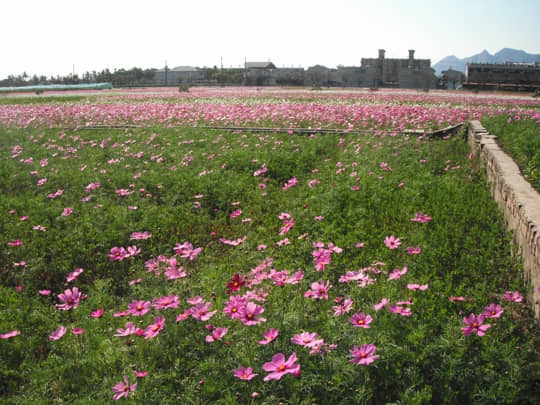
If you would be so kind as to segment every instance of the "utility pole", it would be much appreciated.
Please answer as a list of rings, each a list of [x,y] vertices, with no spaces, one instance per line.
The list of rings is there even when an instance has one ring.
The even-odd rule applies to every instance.
[[[168,72],[167,59],[165,62],[165,86],[167,86],[168,82]]]

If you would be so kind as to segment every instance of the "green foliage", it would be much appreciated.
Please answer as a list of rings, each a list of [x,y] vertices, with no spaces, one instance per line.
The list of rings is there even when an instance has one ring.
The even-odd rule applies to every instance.
[[[497,140],[500,145],[513,159],[518,164],[525,179],[527,179],[536,190],[540,191],[540,126],[533,120],[521,120],[518,115],[504,115],[483,120],[483,124],[490,133],[497,136]]]
[[[151,129],[80,131],[2,129],[0,140],[0,229],[0,334],[17,329],[21,335],[0,341],[0,398],[3,403],[108,403],[113,398],[111,388],[126,375],[138,388],[128,396],[136,403],[266,404],[493,403],[536,403],[540,373],[538,331],[526,306],[501,300],[504,291],[522,291],[521,266],[509,253],[510,239],[483,179],[468,155],[468,146],[460,137],[445,140],[349,135],[343,139],[317,134],[306,138],[282,134],[225,133],[198,129],[156,128]],[[275,270],[303,271],[305,279],[298,284],[279,286],[268,279],[255,286],[265,290],[265,323],[247,327],[221,313],[228,296],[225,285],[235,273],[245,276],[269,257]],[[193,260],[177,258],[189,276],[174,281],[147,271],[143,263],[160,255],[172,256],[175,244],[188,241],[203,251]],[[492,301],[503,305],[504,311],[483,337],[462,334],[462,316],[479,313]],[[302,376],[285,375],[281,380],[264,382],[263,365],[276,353],[297,354]],[[117,317],[134,300],[147,300],[172,294],[180,296],[180,308],[151,312],[143,316]],[[218,311],[207,323],[191,318],[175,323],[175,317],[189,307],[185,300],[198,294]],[[165,327],[155,339],[113,336],[129,321],[144,329],[159,315],[167,317]],[[338,344],[334,350],[318,356],[291,342],[291,337],[303,331],[316,332],[328,343]],[[313,242],[333,243],[343,249],[321,273],[314,270]],[[369,273],[377,281],[365,287],[338,281],[347,272],[369,267],[380,261],[381,274]],[[368,366],[351,364],[349,350],[364,343],[375,343],[380,358]],[[70,311],[56,311],[57,295],[75,284],[88,297]],[[413,298],[412,317],[372,309],[374,304],[388,297],[392,303]],[[303,298],[313,281],[330,280],[329,301]],[[112,246],[139,246],[142,253],[123,261],[109,261]],[[354,299],[354,312],[335,318],[332,309],[338,296]],[[373,316],[371,329],[354,328],[347,318],[360,310]],[[207,324],[229,328],[224,340],[206,344]],[[240,366],[251,366],[259,376],[250,381],[238,380],[231,371]],[[295,218],[295,226],[286,235],[279,235],[283,211]],[[256,344],[271,326],[280,330],[278,338],[266,346]],[[404,243],[397,250],[389,250],[382,241],[393,234]],[[388,281],[388,272],[407,267],[409,272],[400,279]],[[410,221],[420,210],[434,218],[426,224]],[[47,337],[62,324],[67,334],[55,342]],[[150,231],[150,239],[130,240],[131,232]],[[66,276],[78,267],[85,269],[76,281],[68,282]],[[219,238],[234,240],[245,236],[247,240],[237,246],[225,245]],[[410,291],[407,283],[429,284],[427,291]],[[406,254],[406,246],[422,247],[419,255]],[[22,145],[21,156],[11,157],[13,145]],[[106,310],[101,318],[91,318],[90,313],[99,308]],[[147,377],[136,379],[133,370],[149,371]],[[293,176],[298,181],[295,187],[282,189]],[[61,216],[65,206],[74,208],[71,216]],[[452,302],[449,296],[464,296],[466,301]],[[96,182],[101,186],[86,192],[87,184]],[[7,244],[17,238],[24,242],[19,247]],[[85,330],[81,336],[71,332],[76,326]],[[45,288],[53,292],[47,297],[37,293]],[[291,244],[278,246],[277,242],[287,237]],[[59,189],[64,192],[56,198],[47,197]],[[239,217],[230,217],[237,208],[243,211]],[[38,179],[47,177],[47,182],[37,187]],[[129,191],[123,197],[116,192],[120,188]],[[46,231],[32,229],[40,224]]]

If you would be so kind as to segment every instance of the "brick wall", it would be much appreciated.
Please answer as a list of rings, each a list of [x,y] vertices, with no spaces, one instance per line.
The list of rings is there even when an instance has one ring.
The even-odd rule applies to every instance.
[[[524,265],[524,281],[528,287],[527,298],[534,311],[536,319],[540,321],[540,293],[536,290],[540,283],[540,194],[522,177],[518,165],[497,145],[496,136],[490,135],[483,127],[479,121],[471,121],[468,128],[468,140],[476,157],[480,159],[486,169],[487,179],[490,185],[492,196],[503,213],[506,227],[513,232],[513,240],[518,246],[518,255],[522,258]]]

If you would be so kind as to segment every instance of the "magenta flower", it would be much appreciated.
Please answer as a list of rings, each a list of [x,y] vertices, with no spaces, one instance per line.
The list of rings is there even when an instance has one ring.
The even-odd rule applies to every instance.
[[[148,374],[148,372],[147,371],[143,371],[133,370],[136,377],[139,378],[143,378],[147,376]]]
[[[16,336],[20,335],[20,331],[18,330],[12,330],[12,331],[2,334],[0,334],[0,339],[7,339],[12,338]]]
[[[407,247],[406,250],[409,255],[417,255],[421,253],[421,248],[419,247]]]
[[[319,300],[324,298],[324,299],[328,300],[328,291],[333,287],[327,279],[326,283],[322,280],[318,281],[320,282],[315,282],[311,284],[311,289],[307,291],[304,295],[305,298],[311,297],[312,301]]]
[[[501,297],[504,299],[511,302],[522,302],[523,298],[519,292],[517,291],[506,291],[504,295]]]
[[[128,313],[129,313],[135,316],[140,316],[144,315],[150,311],[151,307],[151,303],[147,301],[139,301],[135,300],[128,304]]]
[[[110,249],[110,254],[108,255],[109,259],[109,261],[113,262],[114,261],[120,261],[124,259],[129,256],[129,255],[123,247],[118,247],[114,247]]]
[[[217,311],[216,310],[212,311],[210,311],[211,303],[207,303],[203,301],[198,303],[191,308],[190,309],[190,313],[193,318],[202,321],[206,321],[210,319]]]
[[[23,244],[21,240],[20,239],[16,239],[16,240],[8,242],[7,244],[12,247],[21,246]]]
[[[463,322],[466,326],[461,328],[463,332],[466,336],[470,335],[471,333],[475,333],[479,336],[483,336],[487,330],[492,326],[488,324],[483,324],[484,319],[484,315],[480,314],[477,318],[474,313],[470,313],[469,317],[464,317]]]
[[[332,307],[334,311],[334,316],[340,316],[351,311],[352,310],[354,301],[350,298],[346,298],[343,302],[343,304],[341,305],[334,306]]]
[[[211,343],[217,340],[221,341],[226,333],[228,332],[228,328],[224,328],[218,327],[212,331],[211,335],[207,335],[204,340],[208,343]]]
[[[296,376],[300,375],[300,365],[295,363],[297,359],[296,353],[292,353],[290,357],[285,361],[285,357],[283,353],[279,353],[274,355],[271,361],[264,364],[263,367],[264,371],[271,373],[264,378],[264,381],[274,380],[278,380],[286,374],[292,374]]]
[[[365,328],[370,328],[369,324],[372,322],[372,317],[362,312],[359,313],[351,315],[353,316],[348,320],[356,327]]]
[[[77,279],[80,274],[82,274],[83,270],[82,268],[78,268],[73,271],[74,272],[69,273],[68,277],[66,279],[67,282],[71,282]]]
[[[248,381],[252,379],[259,374],[253,373],[253,368],[251,367],[239,367],[238,369],[234,370],[233,371],[234,376],[235,376],[240,379]]]
[[[165,323],[165,317],[155,317],[154,319],[154,323],[150,325],[145,329],[144,334],[144,338],[146,339],[155,338],[160,332],[163,328]]]
[[[258,316],[264,312],[264,308],[250,301],[245,306],[240,309],[239,314],[239,318],[245,326],[250,326],[257,325],[262,322],[266,322],[266,319]]]
[[[295,335],[291,338],[291,342],[295,344],[301,345],[301,346],[310,348],[320,341],[322,341],[317,333],[315,332],[312,333],[303,331],[302,333]]]
[[[118,382],[112,387],[112,391],[115,393],[113,397],[113,400],[118,400],[123,397],[127,398],[130,392],[132,392],[136,390],[137,384],[130,385],[127,376],[124,375],[123,382],[122,381]]]
[[[269,344],[270,343],[278,337],[279,331],[278,329],[270,328],[269,330],[264,332],[263,335],[263,340],[258,341],[258,344],[263,345]]]
[[[395,238],[392,234],[392,236],[387,236],[384,241],[384,243],[390,250],[397,249],[401,244],[401,242],[399,238]]]
[[[415,217],[411,218],[411,221],[415,222],[424,223],[430,222],[432,218],[429,216],[421,212],[419,212],[415,214]]]
[[[486,305],[484,312],[481,314],[486,318],[500,318],[500,317],[504,311],[501,306],[502,305],[492,303],[487,306]]]
[[[71,207],[65,207],[61,215],[65,217],[66,217],[72,214],[73,210]]]
[[[360,364],[369,365],[381,356],[374,354],[376,350],[376,346],[372,344],[363,344],[360,348],[355,345],[352,350],[349,351],[352,356],[351,362],[358,365]]]
[[[388,278],[388,280],[391,280],[398,279],[408,272],[407,266],[406,268],[405,266],[402,270],[396,269],[393,270],[390,274]]]
[[[130,235],[130,240],[144,240],[149,238],[153,235],[149,232],[147,231],[143,231],[141,232],[132,232]]]
[[[76,335],[80,335],[84,333],[84,329],[80,328],[76,328],[78,327],[72,329],[72,334]]]
[[[157,310],[172,308],[178,308],[179,304],[179,297],[173,294],[165,297],[155,298],[154,297],[152,306]]]
[[[54,341],[58,340],[62,338],[66,332],[66,328],[64,326],[60,326],[58,329],[53,332],[52,333],[49,337],[49,340]]]
[[[240,318],[240,309],[246,305],[247,301],[244,297],[240,296],[231,296],[226,303],[224,308],[222,312],[226,314],[227,318],[236,319]]]
[[[407,317],[412,315],[410,308],[405,308],[399,305],[392,305],[388,307],[388,308],[390,312],[399,314],[400,315],[405,316]]]
[[[417,284],[407,284],[407,288],[410,290],[414,291],[419,290],[424,291],[428,289],[428,284],[421,285]]]
[[[390,301],[386,298],[383,298],[380,303],[374,304],[374,306],[373,306],[376,311],[378,311],[385,307]]]
[[[121,328],[117,329],[117,333],[113,336],[120,337],[124,337],[129,336],[136,333],[137,329],[133,323],[131,322],[127,322],[124,329]]]
[[[38,293],[43,296],[47,296],[50,295],[51,291],[52,290],[39,290]]]
[[[66,289],[63,293],[58,295],[58,299],[63,303],[61,304],[56,304],[56,309],[64,311],[73,308],[73,309],[77,308],[80,299],[84,298],[84,295],[80,293],[77,287],[73,287],[72,289]]]
[[[91,316],[94,318],[100,318],[103,314],[105,309],[101,308],[91,312]]]

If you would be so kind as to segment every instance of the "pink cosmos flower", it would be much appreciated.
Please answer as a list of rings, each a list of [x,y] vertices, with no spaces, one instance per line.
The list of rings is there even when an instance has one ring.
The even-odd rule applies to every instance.
[[[486,318],[500,318],[500,317],[504,311],[501,306],[502,305],[492,303],[487,306],[486,305],[484,312],[481,314]]]
[[[240,296],[230,296],[229,300],[226,303],[224,308],[222,312],[225,313],[228,318],[233,319],[240,319],[240,310],[246,305],[247,301],[244,297]]]
[[[151,233],[147,231],[142,231],[144,232],[132,232],[130,235],[130,240],[142,240],[149,239],[152,235]]]
[[[264,364],[263,366],[263,370],[269,373],[264,379],[264,381],[274,380],[278,380],[282,377],[287,374],[292,374],[296,376],[300,374],[300,365],[295,363],[297,359],[296,353],[292,353],[290,357],[285,361],[285,357],[283,353],[278,353],[273,356],[271,361]]]
[[[84,298],[84,295],[80,293],[77,287],[73,287],[72,289],[66,289],[63,293],[58,295],[58,299],[63,303],[59,304],[56,304],[56,309],[64,311],[73,308],[73,309],[77,308],[79,301]]]
[[[136,377],[139,378],[143,378],[147,376],[148,374],[148,372],[147,371],[143,371],[133,370]]]
[[[119,337],[124,337],[129,336],[136,333],[137,329],[137,327],[131,322],[127,322],[125,326],[125,329],[119,328],[117,330],[117,334],[114,334],[114,336]]]
[[[21,240],[20,239],[16,239],[16,240],[8,242],[8,246],[12,247],[21,246],[23,244]]]
[[[241,215],[242,214],[242,210],[240,209],[236,209],[238,210],[233,211],[230,215],[231,218],[235,218]]]
[[[454,296],[450,296],[449,300],[452,302],[463,301],[467,300],[465,298],[465,297],[460,296],[456,297]]]
[[[62,338],[66,332],[66,328],[64,326],[60,326],[58,329],[53,332],[52,333],[49,337],[49,340],[54,341],[58,340]]]
[[[333,287],[327,279],[326,283],[322,280],[318,281],[320,282],[315,282],[311,284],[311,289],[307,291],[304,295],[305,298],[311,297],[312,301],[323,299],[328,299],[328,291]]]
[[[202,302],[198,302],[194,307],[190,308],[190,313],[193,318],[202,321],[206,321],[210,319],[217,311],[216,310],[212,311],[210,311],[211,303]]]
[[[351,311],[352,310],[354,301],[349,298],[347,298],[344,300],[342,305],[334,306],[333,307],[334,312],[333,316],[340,316]]]
[[[353,325],[353,326],[363,328],[370,328],[369,324],[372,322],[372,317],[362,312],[353,315],[349,320]]]
[[[264,308],[250,301],[245,304],[247,305],[240,308],[239,314],[239,318],[242,323],[246,326],[250,326],[257,325],[262,322],[266,322],[265,318],[258,316],[264,312]]]
[[[376,350],[376,346],[372,344],[363,344],[360,348],[355,345],[352,350],[349,351],[352,356],[351,362],[358,365],[360,364],[369,365],[381,356],[374,354]]]
[[[387,236],[384,241],[384,243],[390,250],[397,249],[401,244],[401,242],[399,238],[395,238],[392,234],[391,236]]]
[[[141,248],[139,248],[136,246],[129,246],[131,247],[127,247],[127,249],[125,257],[133,257],[137,255],[141,252]]]
[[[421,248],[419,247],[407,247],[406,250],[409,255],[417,255],[421,253]]]
[[[150,311],[151,307],[151,303],[148,301],[139,301],[135,300],[128,304],[128,313],[134,316],[140,316],[144,315]]]
[[[152,307],[153,305],[154,309],[159,310],[171,308],[178,308],[179,304],[179,297],[173,294],[173,295],[166,296],[158,298],[155,298],[154,297]]]
[[[253,368],[251,367],[246,367],[248,368],[242,367],[237,368],[239,369],[233,370],[234,377],[235,376],[240,379],[249,381],[250,380],[259,374],[253,373]]]
[[[7,339],[12,338],[16,336],[20,335],[21,332],[18,330],[12,330],[12,331],[2,334],[0,334],[0,339]]]
[[[506,291],[504,295],[501,297],[504,299],[511,302],[522,302],[523,298],[523,296],[517,291]]]
[[[290,243],[290,242],[288,238],[285,238],[281,240],[276,243],[277,245],[278,246],[282,246],[291,244]]]
[[[314,179],[309,181],[308,185],[311,189],[312,188],[316,185],[321,183],[320,182],[318,179]]]
[[[388,278],[388,280],[393,280],[398,279],[408,272],[407,266],[406,268],[405,266],[402,270],[396,269],[394,269],[391,273]]]
[[[110,254],[108,255],[109,259],[109,261],[113,262],[114,261],[120,261],[124,259],[129,256],[125,249],[122,247],[118,247],[114,247],[110,249]]]
[[[405,308],[399,305],[395,304],[388,307],[388,308],[390,312],[399,314],[400,315],[405,316],[407,317],[412,315],[411,309],[409,308]]]
[[[386,298],[383,298],[381,301],[373,306],[376,311],[378,311],[385,307],[389,302],[390,301]]]
[[[146,339],[155,338],[160,332],[163,328],[165,323],[165,317],[159,317],[159,316],[154,318],[154,323],[150,325],[145,329],[144,334],[144,338]]]
[[[91,312],[91,316],[94,318],[100,318],[103,314],[105,309],[101,308]]]
[[[39,290],[38,293],[43,296],[47,296],[51,294],[51,290]]]
[[[463,317],[463,322],[466,326],[461,328],[463,332],[463,334],[467,336],[471,334],[471,333],[475,333],[479,336],[483,336],[487,330],[492,326],[488,324],[483,324],[484,319],[484,315],[480,314],[477,318],[473,312],[467,317]]]
[[[187,310],[186,310],[182,313],[178,315],[177,316],[175,320],[176,322],[177,323],[181,321],[183,321],[187,319],[191,316],[191,313],[189,309]]]
[[[257,344],[264,345],[268,344],[270,343],[278,337],[279,331],[278,329],[270,328],[269,330],[264,332],[263,335],[263,340],[259,340]]]
[[[415,222],[426,223],[430,221],[431,221],[432,218],[429,216],[421,212],[419,212],[415,214],[415,217],[411,218],[411,221]]]
[[[289,179],[286,184],[281,188],[284,190],[286,190],[292,187],[296,186],[297,182],[297,179],[293,177],[294,178]]]
[[[72,207],[65,207],[61,215],[65,217],[66,217],[72,214],[73,210]]]
[[[123,383],[122,381],[118,382],[112,387],[112,391],[116,394],[113,395],[113,400],[118,400],[123,397],[128,398],[129,393],[135,391],[137,386],[137,384],[130,385],[127,376],[124,375],[123,379]]]
[[[83,270],[82,268],[77,268],[67,276],[66,280],[67,282],[71,282],[77,279],[80,274],[82,274]]]
[[[291,342],[295,344],[301,345],[301,346],[310,348],[314,346],[314,345],[322,340],[319,336],[318,333],[314,332],[312,333],[303,331],[302,333],[295,335],[291,338]]]
[[[428,284],[421,285],[417,284],[407,284],[407,288],[414,291],[419,290],[424,291],[428,289]]]
[[[76,335],[80,335],[84,333],[84,329],[76,327],[72,329],[72,334]]]
[[[206,335],[205,340],[207,343],[211,343],[217,340],[221,341],[225,335],[228,331],[228,328],[225,328],[220,327],[213,329],[211,335]]]

